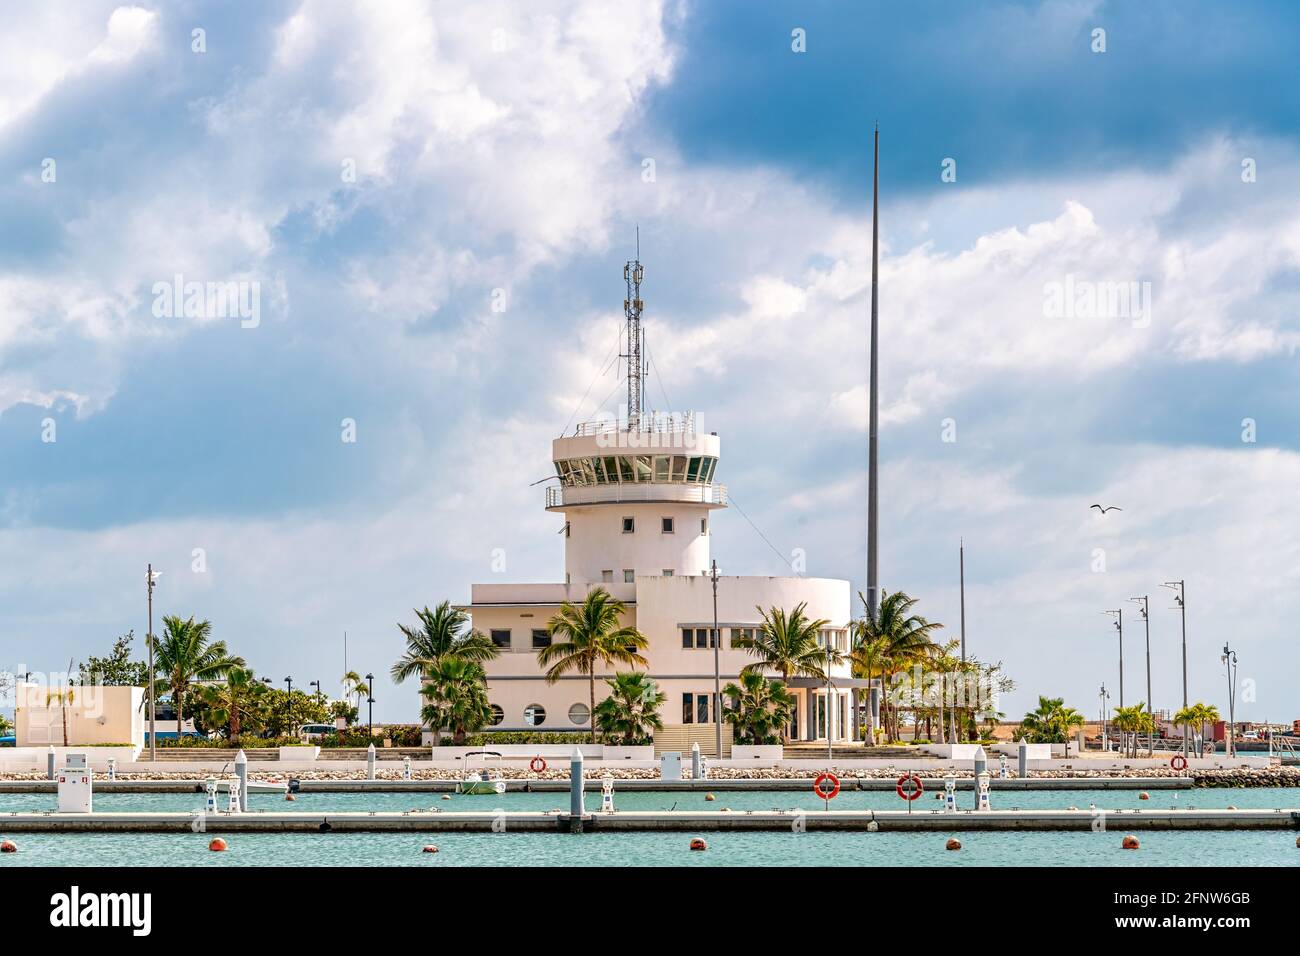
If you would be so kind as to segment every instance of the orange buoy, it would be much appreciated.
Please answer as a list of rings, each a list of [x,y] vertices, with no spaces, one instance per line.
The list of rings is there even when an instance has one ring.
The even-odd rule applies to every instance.
[[[213,852],[221,852],[226,850],[228,845],[224,839],[217,837],[212,840],[209,844],[209,850]]]
[[[13,841],[5,840],[0,842],[0,853],[13,853],[17,852],[17,846]],[[1300,841],[1298,841],[1298,845],[1300,845]]]
[[[1140,848],[1140,844],[1137,838],[1132,835],[1127,835],[1123,838],[1122,845],[1123,849],[1135,850]]]
[[[1144,791],[1139,793],[1139,800],[1149,800],[1150,798],[1147,792]]]
[[[447,801],[451,800],[452,798],[450,794],[443,794],[441,798],[442,800]]]
[[[962,846],[961,842],[955,838],[949,838],[946,843],[946,850],[951,851],[961,850]]]
[[[707,849],[707,844],[704,839],[697,837],[690,840],[690,850],[695,851],[703,851]]]
[[[705,795],[705,802],[712,802],[716,799],[714,794],[710,793]]]
[[[439,848],[435,845],[425,845],[422,849],[422,853],[439,853]]]
[[[1229,805],[1225,808],[1228,810],[1236,810],[1237,808],[1233,805]]]
[[[285,800],[291,802],[296,800],[296,796],[292,793],[286,793]]]

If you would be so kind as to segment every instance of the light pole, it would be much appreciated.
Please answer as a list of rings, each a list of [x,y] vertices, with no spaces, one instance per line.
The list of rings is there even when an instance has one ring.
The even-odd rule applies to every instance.
[[[1106,702],[1110,696],[1103,683],[1100,689],[1101,719],[1101,742],[1103,752],[1109,751],[1109,742],[1106,730],[1106,723],[1107,707]]]
[[[154,658],[154,640],[152,632],[152,596],[157,577],[160,572],[154,572],[150,562],[147,567],[148,647],[148,679],[150,750],[150,761],[156,760],[156,718]]]
[[[309,686],[315,687],[315,692],[314,696],[316,697],[318,704],[323,696],[321,688],[321,684],[320,679],[309,682]]]
[[[1149,600],[1148,595],[1129,599],[1140,605],[1140,614],[1145,627],[1145,643],[1148,717],[1150,722],[1148,733],[1148,752],[1154,755],[1153,739],[1155,727],[1154,723],[1152,699],[1150,649]]]
[[[1119,642],[1119,693],[1118,708],[1122,710],[1124,706],[1124,690],[1123,642],[1122,619],[1122,609],[1118,609],[1105,611],[1103,613],[1116,615],[1116,620],[1115,625],[1117,629]],[[1125,737],[1125,747],[1127,747],[1127,742]]]
[[[284,678],[287,688],[287,724],[290,737],[293,735],[292,692],[292,676]]]
[[[1237,663],[1237,657],[1236,652],[1231,650],[1227,642],[1225,642],[1221,659],[1226,666],[1228,683],[1229,722],[1225,742],[1225,756],[1235,757],[1235,690]]]
[[[373,704],[375,700],[373,696],[373,685],[374,677],[373,673],[367,673],[366,678],[367,682],[368,706],[368,732],[369,736],[373,737]]]
[[[722,757],[722,727],[720,680],[720,648],[721,638],[718,617],[718,566],[715,558],[711,565],[711,572],[713,607],[713,626],[712,639],[714,655],[715,673],[714,717],[715,725],[715,751],[716,759],[720,761]]]
[[[1181,580],[1174,582],[1166,582],[1161,585],[1176,591],[1175,600],[1181,617],[1182,647],[1182,661],[1183,707],[1184,711],[1188,706],[1188,682],[1186,632],[1185,581]],[[1189,750],[1189,727],[1184,724],[1183,733],[1183,757],[1186,762]]]

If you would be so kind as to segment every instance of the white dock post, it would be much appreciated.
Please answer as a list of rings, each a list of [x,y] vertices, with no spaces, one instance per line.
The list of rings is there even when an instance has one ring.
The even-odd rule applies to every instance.
[[[607,774],[602,781],[602,812],[614,812],[614,778]]]
[[[208,777],[205,781],[205,791],[206,795],[205,808],[205,813],[214,814],[217,812],[216,796],[217,792],[217,780],[213,777]]]
[[[989,791],[991,777],[987,771],[983,771],[977,777],[977,799],[976,810],[990,810]]]
[[[584,758],[580,748],[575,746],[571,759],[570,768],[571,799],[570,812],[579,829],[581,825],[581,818],[585,814],[584,797]]]
[[[987,755],[983,747],[979,746],[976,751],[973,760],[973,769],[976,780],[978,780],[979,776],[987,773]],[[976,803],[975,808],[979,810],[979,805],[978,788],[976,788]]]
[[[229,782],[228,802],[227,813],[241,813],[240,793],[241,787],[238,778]]]
[[[1008,778],[1009,774],[1007,768],[1007,756],[1003,753],[999,753],[999,776],[1002,778]]]
[[[1018,755],[1018,776],[1025,779],[1028,775],[1028,768],[1027,764],[1028,758],[1028,745],[1026,741],[1022,739],[1019,744]],[[1068,741],[1067,743],[1067,751],[1068,749]]]
[[[367,779],[371,781],[376,779],[375,773],[376,751],[373,742],[369,744],[367,752]]]
[[[412,774],[412,762],[409,755],[403,758],[403,779],[409,781],[413,779]]]
[[[945,776],[944,781],[945,792],[944,797],[944,808],[945,812],[957,812],[957,806],[955,792],[956,780],[954,776],[950,774]]]
[[[107,763],[107,779],[110,781],[115,781],[116,777],[116,765],[117,763],[116,758],[109,757]]]
[[[47,779],[54,780],[56,776],[55,766],[56,758],[55,747],[51,744],[48,748],[47,755]]]
[[[692,752],[691,756],[692,762],[692,770],[691,775],[693,780],[698,780],[703,778],[700,749],[697,741],[692,746]]]
[[[236,787],[239,791],[239,796],[237,800],[232,800],[232,812],[248,811],[250,802],[249,797],[247,759],[245,752],[241,748],[235,759],[235,772],[237,780]]]

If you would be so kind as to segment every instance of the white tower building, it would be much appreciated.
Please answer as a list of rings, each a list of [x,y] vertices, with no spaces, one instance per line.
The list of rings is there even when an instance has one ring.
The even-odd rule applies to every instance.
[[[718,629],[713,628],[713,582],[706,576],[710,566],[711,516],[727,504],[727,488],[717,482],[721,442],[716,433],[698,433],[694,413],[658,414],[643,409],[644,335],[641,323],[643,266],[636,260],[625,267],[628,400],[626,415],[584,423],[552,442],[557,484],[546,488],[545,509],[564,517],[565,580],[563,584],[475,584],[469,606],[475,627],[496,642],[501,654],[487,665],[490,697],[500,730],[572,731],[591,727],[587,677],[573,674],[548,684],[536,660],[536,651],[550,643],[547,624],[563,601],[581,602],[593,588],[603,587],[628,606],[626,621],[648,637],[649,672],[669,698],[661,715],[666,727],[654,740],[658,750],[688,749],[696,741],[705,754],[716,750],[714,721],[721,715],[714,693],[714,642],[718,640],[722,685],[737,679],[740,669],[755,659],[747,652],[731,642],[761,625],[760,607],[790,610],[802,603],[809,618],[828,621],[820,637],[841,651],[849,650],[850,582],[796,576],[718,578]],[[851,713],[856,685],[846,665],[836,665],[829,690],[824,681],[795,677],[788,683],[800,702],[789,731],[795,740],[855,740],[858,735]],[[597,701],[607,694],[605,675],[598,675]],[[726,728],[723,751],[729,753],[730,729]]]

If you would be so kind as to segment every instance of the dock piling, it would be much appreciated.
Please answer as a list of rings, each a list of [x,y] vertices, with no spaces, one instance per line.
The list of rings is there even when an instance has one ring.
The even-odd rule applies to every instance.
[[[232,810],[248,811],[250,802],[249,797],[247,757],[241,747],[235,759],[235,771],[237,784],[233,786],[239,790],[239,804],[237,808],[232,806]]]
[[[373,741],[368,745],[367,754],[367,779],[372,781],[376,779],[376,751]]]

